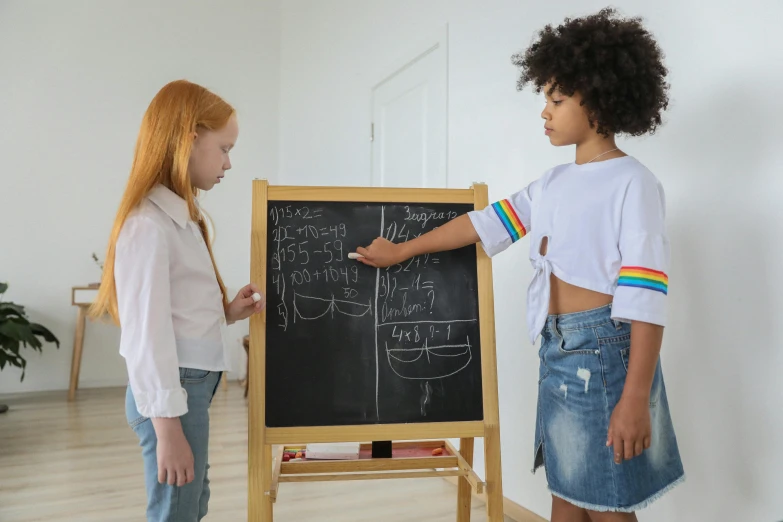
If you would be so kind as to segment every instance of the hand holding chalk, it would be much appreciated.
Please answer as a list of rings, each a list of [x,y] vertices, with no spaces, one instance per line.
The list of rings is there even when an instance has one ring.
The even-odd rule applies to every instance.
[[[229,302],[225,309],[225,318],[228,324],[232,324],[236,322],[247,318],[263,310],[266,305],[264,298],[257,286],[251,283],[239,290],[235,298]]]
[[[407,255],[400,244],[396,244],[382,237],[377,237],[369,246],[363,247],[357,247],[355,252],[349,252],[348,259],[359,260],[362,264],[377,268],[383,268],[400,263],[406,259]]]

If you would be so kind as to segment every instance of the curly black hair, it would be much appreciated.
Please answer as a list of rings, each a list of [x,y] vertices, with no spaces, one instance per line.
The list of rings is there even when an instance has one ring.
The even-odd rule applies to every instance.
[[[654,132],[661,123],[661,114],[668,106],[668,84],[665,80],[667,69],[663,63],[663,53],[650,32],[643,27],[641,18],[619,18],[613,8],[606,8],[595,14],[575,19],[568,18],[556,28],[549,24],[538,33],[538,39],[524,52],[513,55],[512,61],[521,71],[516,89],[523,90],[528,83],[532,83],[536,93],[540,93],[548,82],[554,83],[548,95],[557,89],[567,97],[577,92],[581,95],[592,128],[596,127],[599,134],[607,136],[611,133],[638,136]]]

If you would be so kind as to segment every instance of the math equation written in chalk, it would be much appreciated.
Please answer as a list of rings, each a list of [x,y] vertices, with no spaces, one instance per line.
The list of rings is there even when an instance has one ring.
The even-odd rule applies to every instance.
[[[270,202],[268,220],[267,341],[268,368],[286,366],[286,356],[326,394],[342,406],[342,413],[359,417],[345,422],[380,422],[396,415],[389,408],[388,394],[396,394],[399,401],[405,399],[404,420],[426,421],[449,413],[443,409],[445,395],[474,394],[467,402],[480,405],[480,359],[475,264],[475,249],[420,255],[388,268],[376,269],[349,258],[347,254],[381,236],[395,244],[415,238],[457,217],[461,213],[444,205]],[[462,378],[463,392],[452,391]],[[343,376],[341,380],[326,376],[322,372]]]

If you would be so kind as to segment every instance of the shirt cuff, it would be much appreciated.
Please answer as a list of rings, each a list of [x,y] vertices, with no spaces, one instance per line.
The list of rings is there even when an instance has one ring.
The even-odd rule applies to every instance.
[[[637,321],[649,323],[665,327],[666,320],[665,313],[658,313],[647,310],[639,310],[621,307],[619,306],[613,306],[612,308],[611,319],[623,322],[629,323],[633,321]]]
[[[188,409],[187,402],[187,393],[185,389],[181,388],[172,390],[157,390],[150,392],[133,392],[138,412],[143,416],[148,418],[163,417],[171,418],[175,417],[179,417],[187,413]]]
[[[482,220],[484,217],[480,211],[470,211],[467,214],[480,240],[480,243],[484,251],[490,258],[503,251],[508,246],[500,242],[492,242],[492,234],[486,229]]]

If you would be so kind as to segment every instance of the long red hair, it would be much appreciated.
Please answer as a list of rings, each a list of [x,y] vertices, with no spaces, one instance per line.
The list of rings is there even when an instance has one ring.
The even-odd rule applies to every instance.
[[[118,308],[114,274],[115,244],[127,217],[146,197],[157,184],[162,184],[184,199],[187,203],[191,218],[199,227],[207,245],[219,286],[223,295],[224,304],[229,303],[225,287],[216,265],[205,217],[194,202],[199,192],[190,182],[188,167],[193,141],[193,134],[199,128],[218,130],[224,127],[235,112],[234,108],[218,96],[201,86],[184,80],[178,80],[165,85],[154,97],[144,115],[136,144],[130,175],[115,218],[105,258],[102,279],[98,294],[89,311],[89,317],[96,318],[109,315],[115,324],[119,324]]]

